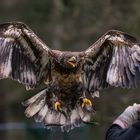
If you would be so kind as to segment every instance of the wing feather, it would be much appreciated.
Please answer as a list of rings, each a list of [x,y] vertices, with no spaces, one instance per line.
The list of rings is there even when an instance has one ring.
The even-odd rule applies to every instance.
[[[138,85],[140,77],[140,48],[138,43],[135,38],[127,34],[120,31],[112,30],[102,36],[101,38],[85,51],[85,57],[83,67],[84,74],[83,75],[83,82],[85,86],[86,90],[87,90],[92,93],[97,90],[111,86],[127,88],[135,87]]]
[[[43,75],[44,69],[45,69],[47,74],[48,68],[46,71],[46,68],[51,58],[49,52],[51,52],[51,48],[50,50],[31,30],[31,29],[24,24],[19,22],[12,22],[10,23],[1,24],[0,27],[0,77],[1,79],[6,78],[11,78],[27,86],[28,87],[33,87],[40,83]]]

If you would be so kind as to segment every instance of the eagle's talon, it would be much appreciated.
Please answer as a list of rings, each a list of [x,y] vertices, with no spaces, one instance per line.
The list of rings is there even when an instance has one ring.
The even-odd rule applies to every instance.
[[[62,112],[62,109],[60,105],[60,101],[59,103],[58,101],[54,103],[54,108],[57,112],[58,111]]]
[[[85,106],[85,105],[92,106],[92,102],[88,99],[87,98],[83,98],[82,101],[82,108],[86,107]]]

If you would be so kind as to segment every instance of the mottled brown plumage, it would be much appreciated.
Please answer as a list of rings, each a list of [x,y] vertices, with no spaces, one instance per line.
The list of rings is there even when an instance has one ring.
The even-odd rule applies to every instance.
[[[0,24],[0,78],[10,78],[19,82],[25,85],[27,89],[32,89],[36,87],[41,83],[45,83],[46,88],[34,96],[22,103],[27,107],[24,114],[28,117],[35,117],[35,121],[44,123],[49,128],[54,128],[58,127],[62,130],[68,131],[73,128],[79,126],[81,122],[90,123],[93,119],[94,112],[91,100],[86,97],[90,96],[94,99],[99,90],[112,86],[126,88],[136,87],[138,85],[140,76],[140,48],[135,38],[127,34],[120,31],[112,30],[106,33],[90,47],[84,51],[80,52],[66,52],[51,49],[38,38],[29,27],[22,23],[18,22],[12,22],[10,23]]]

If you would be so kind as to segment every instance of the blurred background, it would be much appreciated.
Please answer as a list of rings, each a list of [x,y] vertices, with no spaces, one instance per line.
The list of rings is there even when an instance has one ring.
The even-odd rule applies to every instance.
[[[117,29],[129,33],[135,37],[140,42],[140,0],[82,0],[16,0],[0,0],[0,23],[11,21],[21,21],[27,24],[47,45],[54,49],[64,50],[79,51],[84,49],[88,47],[98,39],[102,35],[109,29]],[[31,91],[26,91],[23,86],[14,81],[8,80],[0,80],[0,140],[24,140],[28,139],[33,140],[69,140],[73,139],[88,140],[104,140],[105,134],[108,128],[116,117],[129,105],[135,102],[140,103],[140,88],[128,90],[129,89],[112,88],[100,91],[100,98],[94,100],[94,107],[97,111],[95,119],[100,125],[82,125],[82,127],[75,129],[68,133],[52,132],[46,129],[44,129],[42,125],[34,123],[34,119],[27,119],[24,114],[24,108],[21,104],[22,101],[30,97],[35,94],[38,90],[42,88],[42,84],[37,90]]]

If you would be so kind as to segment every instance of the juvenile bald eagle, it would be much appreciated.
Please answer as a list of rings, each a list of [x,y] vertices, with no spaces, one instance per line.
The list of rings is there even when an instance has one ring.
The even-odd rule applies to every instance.
[[[140,74],[140,48],[135,38],[127,34],[120,31],[111,30],[106,33],[98,40],[86,50],[81,52],[67,52],[55,50],[51,49],[45,44],[35,35],[31,29],[24,24],[19,22],[11,22],[11,23],[0,24],[0,78],[10,78],[19,82],[25,85],[27,89],[32,89],[36,87],[40,84],[44,82],[46,84],[46,88],[34,96],[27,100],[23,104],[28,108],[24,111],[27,117],[34,117],[36,122],[43,122],[47,127],[51,128],[55,127],[59,127],[63,130],[69,131],[71,129],[77,126],[82,122],[88,122],[92,121],[94,112],[92,105],[92,101],[89,99],[89,95],[94,98],[95,93],[100,90],[112,86],[126,88],[136,87],[139,82]]]

